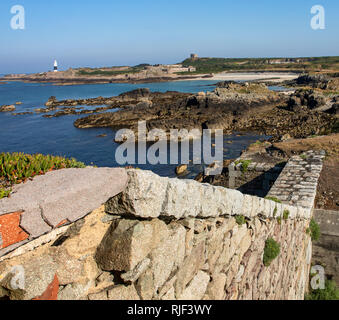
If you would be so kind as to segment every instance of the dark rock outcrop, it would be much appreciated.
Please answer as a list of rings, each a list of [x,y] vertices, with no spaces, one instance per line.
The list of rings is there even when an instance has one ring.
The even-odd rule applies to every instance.
[[[288,133],[291,137],[300,138],[314,134],[325,133],[335,124],[335,117],[326,113],[314,110],[326,102],[323,96],[317,95],[312,90],[296,92],[290,99],[283,94],[279,94],[268,90],[265,86],[256,84],[237,84],[226,82],[232,87],[226,88],[216,88],[213,92],[209,92],[205,95],[198,94],[194,95],[175,92],[157,93],[151,93],[147,98],[142,97],[141,102],[127,105],[117,112],[110,112],[95,114],[76,120],[74,124],[76,128],[109,127],[115,129],[128,128],[136,133],[139,120],[147,121],[147,130],[162,129],[168,133],[171,129],[223,129],[225,134],[237,131],[255,132],[273,136],[277,141],[282,136]]]
[[[325,111],[328,113],[334,115],[339,115],[339,103],[334,103],[336,104],[333,104],[331,108]]]
[[[323,75],[313,75],[305,74],[303,75],[302,75],[295,80],[295,83],[298,85],[303,85],[310,86],[314,88],[325,89],[327,89],[328,84],[330,80],[327,76]]]
[[[326,102],[325,97],[316,93],[312,90],[304,90],[300,89],[302,90],[297,90],[294,94],[290,96],[290,98],[288,102],[288,109],[292,111],[296,111],[301,107],[305,107],[309,109],[314,109],[324,105]]]
[[[149,89],[147,88],[140,88],[124,93],[120,94],[119,97],[121,98],[134,99],[136,100],[140,98],[147,98],[149,97],[151,93]]]

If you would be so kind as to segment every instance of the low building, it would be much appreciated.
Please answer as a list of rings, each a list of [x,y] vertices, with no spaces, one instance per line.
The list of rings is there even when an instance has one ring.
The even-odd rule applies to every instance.
[[[187,67],[175,67],[169,68],[169,72],[171,73],[188,72],[192,72],[196,71],[196,68],[194,67],[191,66]]]

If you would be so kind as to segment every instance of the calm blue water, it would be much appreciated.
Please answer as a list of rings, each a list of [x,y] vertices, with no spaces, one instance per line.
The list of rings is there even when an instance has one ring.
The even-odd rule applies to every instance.
[[[118,165],[115,161],[115,152],[117,145],[113,140],[116,132],[108,128],[78,129],[73,126],[73,122],[78,118],[87,115],[71,115],[55,118],[43,118],[42,114],[24,115],[14,116],[10,113],[0,113],[0,152],[17,152],[50,154],[74,157],[88,164],[113,167]],[[206,80],[202,81],[185,81],[137,84],[101,84],[66,86],[57,86],[50,84],[30,84],[19,82],[0,83],[0,105],[13,104],[19,100],[24,104],[16,106],[16,112],[34,111],[32,109],[43,107],[50,96],[54,96],[58,99],[82,99],[101,96],[106,97],[115,96],[127,91],[133,90],[137,88],[148,88],[152,91],[164,92],[169,91],[175,91],[195,93],[201,91],[212,91],[215,87],[215,81]],[[225,137],[224,148],[224,158],[236,158],[246,146],[264,137],[250,134],[243,136],[234,135]],[[143,169],[148,169],[165,176],[172,176],[176,165],[137,165]],[[105,138],[97,138],[100,134],[108,134]],[[198,172],[201,168],[194,167],[193,173]],[[232,140],[232,145],[226,142]]]

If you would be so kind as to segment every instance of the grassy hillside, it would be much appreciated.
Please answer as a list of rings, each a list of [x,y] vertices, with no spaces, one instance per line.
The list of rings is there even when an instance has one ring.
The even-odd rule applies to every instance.
[[[224,71],[231,71],[235,72],[248,71],[292,71],[301,72],[305,71],[312,72],[321,72],[325,71],[330,72],[339,71],[339,56],[334,57],[325,57],[303,58],[244,58],[240,59],[224,58],[209,58],[187,59],[181,63],[185,66],[192,66],[196,67],[196,73],[216,73]]]
[[[336,73],[338,76],[339,68],[339,56],[335,56],[333,57],[293,58],[207,58],[187,59],[182,62],[184,67],[193,66],[196,68],[196,72],[184,72],[178,74],[208,74],[221,72],[225,71],[230,72],[263,71],[278,71],[301,72],[311,72]],[[150,66],[147,64],[141,64],[136,66],[126,67],[94,68],[82,68],[77,70],[77,74],[80,76],[114,76],[122,74],[132,74],[137,73],[143,70],[145,66]]]
[[[76,73],[81,76],[113,76],[123,74],[128,74],[141,72],[140,71],[144,68],[140,66],[134,66],[136,67],[131,67],[126,70],[114,70],[114,68],[110,69],[112,70],[93,69],[87,70],[89,69],[81,69]]]

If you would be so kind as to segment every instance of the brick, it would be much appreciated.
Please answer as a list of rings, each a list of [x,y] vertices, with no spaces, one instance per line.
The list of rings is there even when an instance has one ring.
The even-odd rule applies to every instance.
[[[15,244],[27,239],[30,235],[24,231],[20,226],[20,222],[21,216],[23,212],[21,211],[5,214],[0,216],[0,248],[5,248],[13,244]]]
[[[58,300],[59,282],[57,275],[56,273],[51,284],[49,284],[45,291],[42,295],[32,299],[33,300]]]
[[[65,225],[71,222],[67,219],[65,219],[61,221],[56,227],[57,228]]]

